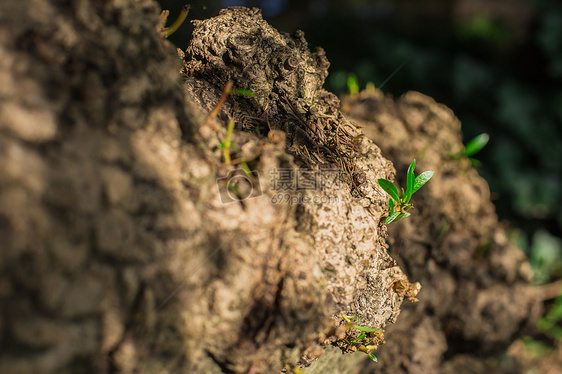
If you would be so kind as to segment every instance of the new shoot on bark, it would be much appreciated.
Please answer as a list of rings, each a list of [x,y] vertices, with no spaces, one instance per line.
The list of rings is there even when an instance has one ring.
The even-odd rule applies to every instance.
[[[413,208],[413,204],[410,204],[410,200],[415,192],[417,191],[432,178],[434,171],[426,171],[415,177],[414,172],[416,162],[414,158],[408,169],[407,176],[407,187],[405,191],[402,187],[400,195],[394,184],[385,179],[378,179],[378,183],[391,197],[389,200],[389,209],[390,215],[385,219],[385,223],[389,224],[402,218],[410,216],[409,209]]]
[[[454,159],[459,160],[465,158],[469,159],[473,167],[478,167],[482,164],[477,160],[469,156],[474,155],[485,147],[489,140],[489,135],[486,133],[482,133],[471,140],[467,143],[463,152],[455,153],[451,153],[450,156]]]
[[[163,10],[160,15],[160,34],[162,38],[167,38],[179,29],[180,26],[182,26],[189,13],[190,9],[198,7],[203,9],[207,9],[206,5],[192,5],[188,4],[183,6],[178,16],[174,22],[169,26],[165,27],[166,22],[169,15],[169,10]]]
[[[168,27],[162,27],[160,34],[162,37],[167,38],[175,32],[184,22],[189,12],[191,5],[184,5],[179,15],[175,21]],[[162,22],[164,25],[166,21],[169,14],[169,10],[163,10],[161,16]]]
[[[231,146],[237,146],[236,144],[232,143],[231,144],[232,133],[233,135],[234,125],[235,125],[234,120],[230,119],[228,123],[227,128],[227,133],[226,138],[224,142],[220,142],[220,146],[223,151],[223,155],[224,161],[227,164],[231,164],[230,151]]]
[[[342,314],[341,316],[346,322],[346,329],[355,329],[360,332],[357,337],[348,341],[353,346],[358,350],[367,354],[372,361],[378,362],[377,357],[372,353],[378,346],[377,342],[384,340],[381,328],[372,328],[356,324],[363,318],[357,318],[357,315],[349,316]]]

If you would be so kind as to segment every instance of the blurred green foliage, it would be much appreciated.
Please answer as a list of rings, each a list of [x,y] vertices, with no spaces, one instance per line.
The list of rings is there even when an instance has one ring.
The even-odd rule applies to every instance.
[[[558,340],[562,340],[562,327],[560,327],[560,321],[562,321],[562,296],[558,296],[553,304],[549,309],[545,316],[540,319],[538,326],[540,331],[544,333],[549,336]]]
[[[522,248],[527,248],[529,261],[533,269],[534,282],[538,284],[543,284],[555,279],[562,278],[562,240],[543,229],[538,229],[532,236],[530,241],[524,232],[519,231],[518,245]]]
[[[500,48],[505,48],[512,40],[512,34],[510,33],[509,26],[504,23],[489,16],[485,14],[480,14],[465,21],[459,22],[457,28],[457,32],[460,38],[481,40],[494,45]]]
[[[466,140],[483,132],[490,133],[490,144],[478,155],[483,164],[480,172],[489,182],[499,216],[525,231],[532,241],[523,248],[532,260],[541,283],[562,276],[551,267],[562,267],[562,247],[553,247],[547,236],[562,237],[562,112],[562,2],[549,0],[531,1],[530,21],[517,23],[485,9],[464,17],[454,17],[446,10],[429,15],[423,11],[424,5],[400,0],[385,13],[374,11],[363,21],[357,14],[368,14],[366,2],[350,2],[363,11],[347,12],[340,10],[329,13],[304,29],[311,45],[323,45],[332,64],[327,88],[337,93],[346,92],[345,77],[354,72],[361,87],[371,80],[378,86],[399,64],[409,61],[382,90],[397,96],[409,90],[416,90],[429,95],[453,109],[462,122]],[[443,7],[454,5],[459,1],[442,1]],[[551,261],[538,261],[549,252]]]

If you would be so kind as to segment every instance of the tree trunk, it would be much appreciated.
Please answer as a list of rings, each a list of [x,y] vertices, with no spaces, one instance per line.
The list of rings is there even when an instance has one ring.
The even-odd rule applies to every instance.
[[[449,111],[418,94],[410,94],[396,103],[378,93],[365,105],[364,120],[373,121],[365,130],[396,164],[402,176],[409,159],[416,156],[422,169],[432,168],[438,175],[420,195],[414,215],[391,228],[392,251],[401,267],[387,253],[385,217],[388,213],[387,199],[375,180],[394,176],[393,164],[383,157],[378,146],[340,112],[338,98],[322,89],[329,64],[321,48],[311,54],[302,33],[282,34],[267,24],[256,9],[233,8],[196,25],[193,39],[181,62],[174,48],[159,36],[159,11],[154,1],[36,1],[0,3],[0,270],[0,373],[272,373],[310,363],[332,344],[347,352],[384,343],[383,327],[397,319],[404,298],[415,299],[420,284],[411,284],[402,269],[429,289],[419,304],[411,304],[381,351],[379,369],[391,372],[450,372],[466,359],[478,360],[507,345],[533,313],[532,292],[528,291],[524,260],[507,242],[493,212],[485,183],[467,166],[447,159],[447,150],[460,148],[459,123]],[[360,316],[360,327],[381,329],[356,342],[362,331],[343,320],[342,314]],[[210,114],[231,80],[238,91],[232,91],[216,117]],[[368,357],[362,354],[347,370],[360,372]],[[234,121],[234,130],[227,130],[227,122]]]

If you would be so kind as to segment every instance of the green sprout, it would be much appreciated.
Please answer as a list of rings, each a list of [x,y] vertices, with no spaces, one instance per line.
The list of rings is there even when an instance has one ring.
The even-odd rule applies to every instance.
[[[539,331],[544,333],[549,336],[554,338],[560,340],[562,339],[562,329],[559,325],[559,323],[562,319],[562,295],[559,295],[555,300],[553,305],[550,308],[546,315],[542,317],[539,321],[538,326]]]
[[[410,216],[409,209],[413,208],[413,205],[409,203],[414,193],[417,191],[432,178],[434,171],[426,171],[415,177],[414,172],[416,162],[414,158],[408,169],[407,176],[407,188],[405,192],[403,188],[399,195],[397,188],[389,181],[385,179],[378,179],[378,183],[391,197],[389,200],[389,207],[390,215],[385,219],[385,223],[389,224],[402,218]]]
[[[256,94],[252,91],[247,89],[233,89],[229,92],[232,94],[236,94],[245,96],[254,97],[255,95]]]
[[[486,133],[482,133],[471,140],[467,143],[463,152],[455,153],[451,153],[450,156],[454,159],[458,159],[467,158],[471,161],[472,166],[477,167],[481,165],[480,161],[470,157],[475,154],[482,150],[489,141],[489,135]]]
[[[351,96],[355,96],[358,95],[359,91],[359,86],[357,76],[354,74],[349,74],[347,80],[347,85],[349,92]]]
[[[358,315],[350,316],[343,314],[341,316],[346,322],[348,329],[354,328],[360,332],[357,337],[348,341],[349,343],[357,349],[367,354],[372,361],[378,362],[378,358],[371,352],[377,348],[376,342],[383,339],[382,336],[382,332],[380,328],[372,328],[359,325],[355,323],[361,320],[362,318],[355,319],[359,316]],[[355,322],[352,320],[356,319]]]
[[[220,147],[223,151],[223,155],[224,161],[226,164],[230,164],[231,160],[230,155],[230,150],[231,146],[234,147],[238,146],[234,143],[231,143],[231,138],[233,133],[234,127],[235,124],[233,120],[228,121],[227,132],[226,138],[224,142],[220,142]]]
[[[191,5],[185,5],[182,9],[179,15],[175,21],[168,27],[162,27],[160,34],[162,37],[167,38],[179,29],[179,28],[184,22],[189,12]],[[163,18],[166,19],[169,14],[169,10],[166,10],[162,12],[163,14]]]
[[[204,5],[188,5],[183,6],[178,17],[169,27],[165,27],[166,20],[169,15],[169,10],[162,10],[160,17],[163,24],[160,31],[160,35],[165,38],[167,38],[179,29],[179,28],[184,22],[191,8],[195,8],[198,7],[204,9],[204,10],[208,8]]]
[[[305,374],[304,371],[303,371],[299,368],[293,368],[292,370],[293,374]]]

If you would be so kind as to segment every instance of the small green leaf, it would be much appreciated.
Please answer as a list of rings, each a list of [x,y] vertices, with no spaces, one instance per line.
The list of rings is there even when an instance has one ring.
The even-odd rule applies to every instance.
[[[238,94],[246,96],[255,96],[255,93],[250,90],[246,89],[234,89],[230,92],[233,94]]]
[[[245,172],[247,176],[252,176],[252,172],[251,170],[245,161],[240,161],[241,167]]]
[[[356,344],[361,342],[365,337],[366,339],[366,335],[363,333],[362,333],[356,338],[351,340],[352,343],[356,343]]]
[[[408,169],[407,174],[407,187],[406,191],[410,198],[411,198],[412,193],[414,185],[415,178],[414,171],[416,162],[415,158],[411,163]],[[408,198],[406,202],[410,201],[409,200]]]
[[[401,215],[401,212],[394,212],[385,219],[385,224],[387,224],[387,225],[399,219],[398,216]]]
[[[369,358],[373,361],[376,362],[378,362],[378,358],[372,353],[368,353]]]
[[[346,322],[350,324],[352,319],[354,319],[358,317],[358,315],[348,316],[344,314],[341,314],[341,316]]]
[[[381,329],[375,328],[371,328],[358,325],[354,325],[353,327],[360,331],[367,332],[376,332],[380,330]]]
[[[239,146],[235,143],[232,143],[220,142],[220,149],[223,150],[226,148],[235,148]]]
[[[231,181],[227,182],[227,188],[236,194],[237,196],[241,196],[241,194],[240,192],[235,185],[230,183],[230,182]]]
[[[416,177],[412,193],[414,193],[418,190],[431,179],[434,174],[434,171],[425,171]]]
[[[394,202],[392,198],[389,198],[389,209],[390,213],[393,213],[394,211]]]
[[[389,181],[385,179],[378,179],[378,184],[398,203],[400,203],[400,197],[399,197],[397,188]]]
[[[482,133],[474,138],[470,141],[469,141],[465,147],[464,155],[468,157],[478,152],[488,143],[489,139],[489,135],[486,133]]]
[[[475,168],[479,168],[482,164],[479,160],[473,158],[469,158],[470,162],[471,162],[471,166]]]
[[[359,87],[357,77],[355,74],[349,74],[347,80],[347,86],[350,94],[354,96],[358,94],[359,92]]]

